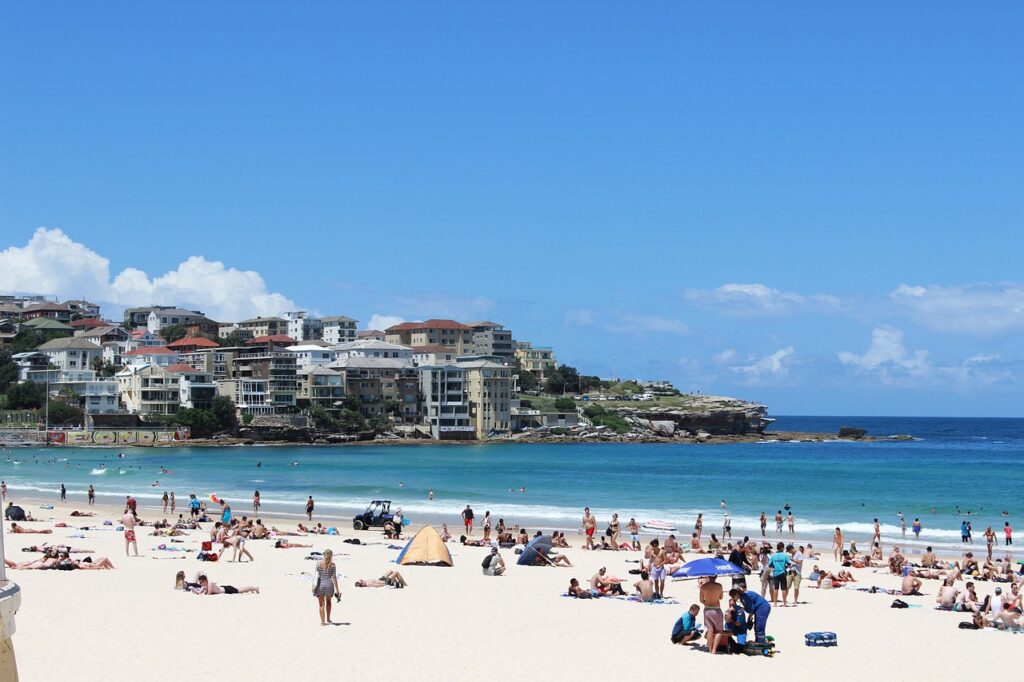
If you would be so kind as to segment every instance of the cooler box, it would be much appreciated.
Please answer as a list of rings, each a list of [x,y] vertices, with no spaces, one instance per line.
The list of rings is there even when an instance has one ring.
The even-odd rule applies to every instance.
[[[805,634],[805,642],[806,646],[821,647],[828,647],[837,646],[837,637],[835,633],[831,632],[813,632]]]

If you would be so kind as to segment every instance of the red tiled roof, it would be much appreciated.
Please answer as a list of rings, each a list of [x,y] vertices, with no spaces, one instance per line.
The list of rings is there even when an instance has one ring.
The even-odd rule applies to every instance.
[[[186,336],[174,342],[167,344],[167,348],[173,349],[177,348],[196,347],[210,348],[215,347],[219,347],[218,343],[204,337],[194,337]]]
[[[123,355],[128,356],[161,355],[178,354],[165,346],[154,346],[152,347],[142,347],[123,354]]]
[[[272,343],[281,344],[293,344],[297,343],[296,340],[286,335],[273,335],[269,336],[264,336],[256,337],[246,342],[248,345]]]
[[[82,319],[75,320],[69,323],[69,326],[77,328],[90,328],[95,327],[108,326],[107,323],[95,318],[80,318]]]
[[[452,329],[469,330],[472,328],[453,320],[447,319],[429,319],[423,322],[405,322],[388,328],[386,332],[403,331],[408,331],[420,329]]]
[[[165,368],[165,371],[172,373],[187,373],[198,372],[195,368],[187,364],[183,363],[176,363]]]

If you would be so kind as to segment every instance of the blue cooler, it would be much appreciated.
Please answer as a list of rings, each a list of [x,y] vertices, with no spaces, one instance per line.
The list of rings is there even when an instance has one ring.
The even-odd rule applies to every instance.
[[[837,646],[837,635],[833,632],[810,632],[805,635],[805,642],[806,646],[819,647],[830,647]]]

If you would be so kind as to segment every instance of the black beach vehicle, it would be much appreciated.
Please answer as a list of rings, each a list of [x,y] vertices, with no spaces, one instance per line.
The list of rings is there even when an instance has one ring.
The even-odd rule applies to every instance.
[[[386,521],[390,520],[394,517],[390,510],[391,500],[373,500],[363,513],[356,515],[353,519],[353,527],[356,531],[374,527],[383,527]]]

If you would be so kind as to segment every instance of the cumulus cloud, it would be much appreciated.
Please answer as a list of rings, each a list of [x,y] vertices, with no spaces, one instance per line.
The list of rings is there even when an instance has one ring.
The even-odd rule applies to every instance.
[[[890,299],[910,312],[912,317],[922,325],[941,331],[963,332],[981,335],[993,335],[1024,327],[1024,286],[1012,283],[996,284],[975,284],[949,287],[912,285],[902,284],[890,293]]]
[[[200,309],[212,319],[226,321],[261,315],[274,315],[296,308],[295,303],[284,295],[269,291],[259,272],[238,270],[218,261],[209,261],[201,256],[190,257],[172,271],[151,278],[138,268],[127,268],[111,279],[109,260],[66,235],[62,230],[39,227],[24,247],[12,247],[0,252],[0,290],[30,292],[67,298],[78,297],[128,306],[155,304],[174,304]]]
[[[406,320],[400,316],[388,315],[383,315],[378,313],[374,313],[366,324],[366,329],[383,331],[392,326],[405,322]]]
[[[788,373],[790,365],[795,355],[795,350],[793,346],[778,349],[774,353],[759,358],[749,356],[744,364],[736,364],[729,367],[730,371],[745,378],[751,382],[756,382],[764,379],[785,377]]]
[[[838,353],[838,359],[842,364],[856,367],[865,370],[879,371],[886,375],[894,372],[916,374],[924,374],[931,370],[926,349],[908,352],[904,344],[902,331],[891,326],[880,326],[873,329],[871,342],[867,350],[861,354],[845,351]]]
[[[564,319],[564,324],[571,326],[588,326],[593,324],[595,320],[595,316],[592,310],[585,309],[567,310]]]
[[[839,309],[841,302],[837,297],[825,294],[805,295],[793,292],[783,291],[758,283],[728,283],[713,289],[689,289],[684,292],[684,299],[697,304],[718,307],[736,313],[773,315],[808,309],[827,310]]]

